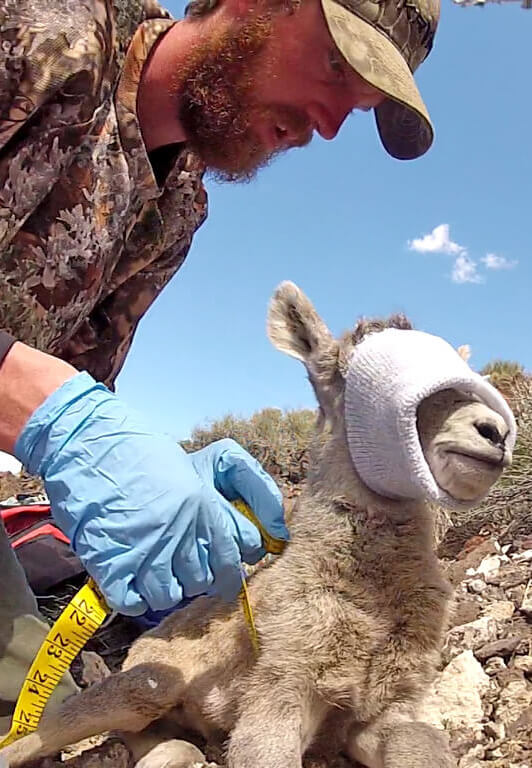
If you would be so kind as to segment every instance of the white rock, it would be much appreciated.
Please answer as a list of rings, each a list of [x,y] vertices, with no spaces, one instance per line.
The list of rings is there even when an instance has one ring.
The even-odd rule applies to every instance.
[[[513,666],[522,671],[528,675],[532,675],[532,656],[529,655],[525,656],[516,656],[513,663]]]
[[[431,723],[437,727],[445,727],[451,730],[459,728],[470,728],[480,736],[482,731],[482,721],[483,717],[482,696],[489,686],[490,679],[485,673],[481,665],[470,650],[466,650],[451,661],[438,676],[422,706],[422,720]]]
[[[135,764],[136,768],[149,768],[152,766],[194,765],[198,764],[201,766],[205,766],[205,758],[199,749],[192,744],[178,739],[172,739],[157,744]]]
[[[487,586],[484,580],[479,578],[475,578],[468,582],[467,585],[469,591],[475,594],[480,594],[486,590]]]
[[[516,554],[512,556],[512,560],[517,563],[521,563],[532,562],[532,549],[529,549],[522,552],[523,553]]]
[[[505,621],[511,619],[515,611],[515,606],[512,601],[500,600],[488,604],[482,611],[482,615],[491,617],[497,621]]]
[[[484,616],[466,624],[456,626],[449,631],[447,635],[444,652],[450,660],[461,653],[465,648],[475,650],[479,648],[487,643],[497,639],[497,623],[491,616]]]
[[[520,607],[520,611],[529,617],[532,617],[532,591],[530,588],[530,582],[529,582],[522,602]]]
[[[459,768],[485,768],[486,762],[477,758],[474,754],[467,754],[460,759],[458,765]]]
[[[82,682],[86,685],[91,685],[100,681],[111,675],[111,671],[107,666],[105,662],[97,653],[89,651],[81,651],[82,670],[81,675]]]
[[[484,764],[483,759],[485,756],[485,751],[482,745],[477,745],[473,747],[460,759],[458,764],[459,768],[481,768]]]
[[[501,722],[488,721],[484,726],[484,730],[487,735],[497,740],[501,740],[505,738],[506,730],[504,724]]]
[[[500,694],[496,709],[497,719],[507,725],[517,720],[526,709],[532,705],[532,687],[523,679],[518,679],[510,682],[503,688]]]
[[[495,656],[489,659],[488,659],[484,666],[484,670],[488,675],[492,676],[506,669],[507,666],[503,658],[498,656]]]
[[[501,566],[502,558],[498,555],[487,555],[476,569],[476,574],[483,577],[487,582],[498,574]]]

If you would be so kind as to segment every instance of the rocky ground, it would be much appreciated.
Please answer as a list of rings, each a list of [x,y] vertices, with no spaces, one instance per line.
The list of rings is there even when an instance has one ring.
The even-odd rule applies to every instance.
[[[456,559],[445,562],[447,572],[456,589],[454,614],[443,651],[442,668],[425,704],[425,719],[448,731],[454,752],[459,760],[459,768],[529,768],[532,761],[532,537],[523,537],[512,544],[501,546],[496,539],[479,537],[469,541]],[[77,750],[63,756],[71,768],[130,768],[130,759],[126,749],[119,741],[113,739],[82,755]],[[78,671],[78,678],[85,686],[109,672],[101,655],[93,652],[85,653]],[[124,627],[117,627],[120,648],[113,648],[112,625],[104,631],[105,641],[97,640],[108,648],[107,658],[112,661],[121,655]],[[62,762],[47,760],[38,768],[58,768]],[[224,765],[219,755],[209,755],[217,761],[207,764],[212,768]],[[340,758],[334,768],[347,768],[348,763]]]
[[[456,560],[446,563],[449,576],[456,589],[454,614],[443,651],[443,666],[426,703],[425,717],[448,730],[455,755],[459,758],[459,768],[526,768],[532,761],[532,537],[523,536],[510,545],[500,546],[497,539],[476,537],[468,543]]]
[[[455,605],[443,652],[441,669],[425,704],[425,719],[446,730],[461,768],[528,768],[532,763],[532,529],[509,541],[506,532],[489,530],[467,540],[456,555],[442,561],[455,590]],[[74,667],[75,677],[82,686],[88,685],[117,668],[139,630],[131,621],[120,617],[100,631]],[[62,759],[41,761],[35,768],[59,768],[66,761],[69,768],[131,768],[132,761],[124,745],[116,739],[108,739],[94,748],[95,739],[63,754]],[[41,609],[53,620],[78,585],[70,585],[59,594],[44,596],[40,601]],[[223,764],[220,754],[208,754],[210,768],[220,768]],[[330,768],[347,768],[350,763],[340,758]],[[297,490],[290,490],[288,507]],[[80,755],[80,748],[92,748]],[[315,768],[309,762],[305,768]]]

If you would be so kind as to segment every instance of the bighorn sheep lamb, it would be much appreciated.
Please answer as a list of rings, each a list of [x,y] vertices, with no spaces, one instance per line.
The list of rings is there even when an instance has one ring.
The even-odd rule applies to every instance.
[[[178,740],[139,751],[164,724],[194,732],[207,742],[223,742],[228,736],[227,763],[230,768],[301,768],[304,753],[319,760],[341,753],[372,768],[450,768],[456,764],[443,733],[418,720],[417,706],[436,672],[451,592],[433,552],[431,501],[467,508],[484,496],[510,462],[515,439],[515,422],[503,398],[442,339],[414,330],[402,315],[383,321],[360,321],[354,330],[335,340],[303,293],[292,283],[282,283],[271,301],[268,329],[273,345],[304,362],[320,407],[306,486],[291,522],[291,541],[283,555],[251,577],[249,588],[260,641],[260,654],[256,659],[240,607],[203,596],[139,638],[132,647],[121,671],[66,701],[58,712],[45,715],[38,730],[0,752],[12,767],[55,752],[66,745],[108,730],[118,731],[132,747],[138,766],[182,768],[202,758],[197,748]]]

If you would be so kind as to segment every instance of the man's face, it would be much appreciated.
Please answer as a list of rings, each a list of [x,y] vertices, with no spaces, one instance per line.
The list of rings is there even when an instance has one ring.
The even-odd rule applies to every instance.
[[[355,73],[343,58],[331,38],[318,0],[302,0],[302,6],[292,13],[279,10],[253,10],[246,14],[245,20],[235,17],[227,25],[211,25],[211,33],[188,65],[186,74],[176,84],[180,106],[179,117],[189,141],[210,168],[222,178],[233,180],[249,179],[275,155],[291,147],[307,145],[315,130],[325,139],[333,139],[347,115],[355,108],[366,110],[378,105],[384,97]]]

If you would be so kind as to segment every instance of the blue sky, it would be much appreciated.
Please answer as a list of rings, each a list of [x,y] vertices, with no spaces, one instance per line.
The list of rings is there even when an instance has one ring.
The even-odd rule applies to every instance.
[[[460,8],[445,0],[435,49],[416,76],[436,127],[436,142],[428,155],[414,162],[399,162],[386,155],[379,143],[371,114],[349,117],[335,141],[314,140],[310,146],[280,158],[249,185],[220,185],[208,182],[210,216],[195,238],[186,263],[142,320],[128,359],[118,381],[118,394],[149,417],[154,425],[184,439],[194,426],[231,412],[245,416],[264,406],[291,408],[315,406],[302,366],[273,349],[265,336],[265,316],[268,300],[279,281],[290,278],[302,287],[335,334],[352,325],[358,316],[404,311],[418,327],[472,348],[471,364],[477,368],[493,357],[516,359],[532,369],[530,297],[532,286],[532,165],[530,77],[532,70],[532,11],[521,10],[518,3],[477,8]],[[169,2],[174,15],[181,15],[181,3]]]
[[[301,365],[271,348],[264,332],[267,303],[278,282],[290,278],[304,289],[335,334],[351,326],[359,315],[380,315],[403,310],[418,327],[443,336],[456,345],[467,343],[472,347],[472,366],[479,367],[494,357],[515,359],[532,369],[530,294],[532,287],[532,101],[530,95],[532,64],[532,11],[521,10],[518,3],[463,9],[443,0],[442,17],[434,51],[416,76],[436,127],[436,142],[426,157],[407,163],[388,158],[379,143],[371,114],[350,117],[333,143],[316,138],[310,146],[280,158],[250,185],[209,185],[210,215],[195,239],[186,263],[143,318],[116,389],[125,401],[144,412],[155,428],[185,439],[193,427],[231,412],[245,416],[267,405],[285,408],[314,407],[314,400]],[[176,16],[182,15],[182,2],[167,3]]]

